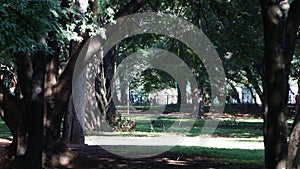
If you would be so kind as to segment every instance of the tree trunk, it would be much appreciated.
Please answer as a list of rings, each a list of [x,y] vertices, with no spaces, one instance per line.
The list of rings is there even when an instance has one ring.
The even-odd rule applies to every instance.
[[[284,32],[284,16],[280,17],[274,12],[280,11],[279,4],[274,0],[262,0],[262,9],[264,29],[265,51],[264,62],[265,66],[264,77],[264,92],[266,92],[266,96],[264,118],[264,134],[265,156],[266,167],[271,169],[278,168],[285,168],[287,155],[286,151],[287,145],[286,107],[288,98],[288,85],[289,65],[285,63],[285,55],[284,51],[285,43],[283,38]]]
[[[297,169],[299,165],[299,158],[300,140],[300,99],[300,73],[299,71],[298,80],[298,92],[296,98],[296,106],[295,104],[296,115],[291,129],[291,133],[289,141],[288,150],[288,164],[287,168],[290,169]]]
[[[254,103],[258,108],[258,106],[255,93],[253,91],[252,87],[248,84],[245,85],[250,92],[252,99],[253,97]]]
[[[84,143],[84,130],[82,124],[85,124],[81,122],[78,120],[83,117],[78,118],[78,116],[81,116],[81,113],[84,117],[85,112],[76,112],[74,107],[73,100],[72,96],[71,95],[69,102],[67,112],[65,113],[64,120],[64,127],[63,131],[62,140],[65,144],[70,144],[83,145]],[[83,107],[83,111],[85,108],[86,107]]]
[[[28,121],[29,128],[27,148],[26,157],[26,168],[37,169],[42,169],[42,154],[43,144],[42,140],[43,136],[43,123],[44,101],[44,92],[45,70],[45,52],[38,52],[32,56],[32,62],[33,67],[32,82],[32,92],[30,110]]]
[[[201,98],[198,102],[199,102],[199,116],[200,118],[204,118],[205,109],[204,105],[205,107],[205,97],[207,90],[206,92],[206,87],[202,87],[201,92],[201,96],[200,94]]]
[[[249,81],[253,86],[254,89],[258,95],[262,103],[264,101],[263,96],[263,94],[257,80],[257,78],[253,77],[252,78],[252,74],[251,71],[249,67],[247,67],[246,69],[245,67],[246,75],[246,76]],[[255,98],[254,95],[253,97]]]
[[[99,130],[103,131],[107,130],[111,130],[112,125],[113,127],[115,110],[114,105],[112,102],[113,93],[112,84],[111,86],[113,76],[115,71],[115,67],[114,66],[116,61],[115,58],[116,53],[116,49],[111,49],[105,57],[98,62],[100,62],[98,75],[97,76],[95,80],[96,97],[100,111],[100,121],[99,119],[100,124],[98,124],[99,128]]]
[[[18,84],[21,90],[22,98],[13,97],[0,83],[0,114],[3,119],[13,134],[13,142],[11,146],[12,153],[9,155],[18,159],[19,157],[23,158],[25,151],[26,153],[27,162],[23,163],[20,167],[33,168],[41,168],[41,157],[42,155],[41,150],[44,148],[47,160],[47,165],[57,165],[60,169],[60,156],[66,152],[71,155],[70,160],[75,158],[74,154],[70,153],[60,141],[61,138],[60,133],[62,117],[72,91],[72,80],[75,63],[80,52],[83,46],[89,37],[88,30],[82,35],[83,41],[77,44],[61,74],[58,78],[57,73],[58,54],[54,53],[55,57],[47,56],[47,70],[45,67],[45,58],[37,58],[33,57],[34,69],[34,77],[32,80],[32,72],[31,63],[29,58],[29,54],[25,54],[15,53],[17,62]],[[132,0],[115,14],[115,18],[134,13],[145,4],[148,0]],[[41,140],[41,134],[43,130],[43,112],[45,112],[44,127],[45,140],[43,140],[46,146],[42,147]],[[56,53],[58,48],[52,48],[52,46],[58,47],[56,46],[58,45],[50,42],[48,44]],[[63,0],[60,4],[69,7],[69,2]],[[28,125],[30,123],[30,131],[27,145]],[[45,74],[45,70],[47,71],[46,76],[41,74]],[[44,87],[46,92],[44,97]]]
[[[291,60],[294,52],[296,36],[299,25],[299,8],[300,10],[299,0],[294,0],[288,12],[288,1],[279,2],[274,0],[261,0],[264,31],[265,51],[264,62],[265,66],[263,84],[265,100],[264,105],[265,112],[264,113],[264,134],[265,156],[266,168],[286,168],[287,154],[287,135],[286,114],[288,98],[289,85],[288,83]]]
[[[234,92],[234,96],[233,96],[237,101],[238,104],[242,103],[241,102],[239,96],[239,94],[235,86],[231,81],[232,80],[227,79],[228,84],[229,84],[233,91]]]
[[[86,69],[84,69],[77,79],[75,83],[75,86],[73,86],[73,95],[71,95],[68,103],[68,107],[64,117],[64,127],[62,139],[63,139],[64,143],[81,145],[84,144],[84,130],[85,124],[84,120],[86,108],[86,91],[87,93],[86,86],[86,81],[87,83],[86,74]]]
[[[187,93],[186,88],[186,84],[185,82],[181,91],[180,90],[181,98],[181,103],[185,105],[186,103],[187,105]]]
[[[181,91],[179,85],[180,84],[176,84],[177,92],[178,96],[177,94],[177,104],[180,105],[181,105],[182,96]]]

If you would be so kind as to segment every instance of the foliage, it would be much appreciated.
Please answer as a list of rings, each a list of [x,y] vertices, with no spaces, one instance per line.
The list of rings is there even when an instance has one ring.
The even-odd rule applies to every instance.
[[[48,32],[54,31],[59,32],[61,27],[58,23],[58,20],[62,17],[66,15],[66,11],[61,8],[58,0],[50,1],[37,1],[17,0],[7,1],[1,0],[0,12],[2,17],[0,24],[0,51],[7,53],[7,52],[12,53],[16,52],[25,53],[29,52],[30,53],[34,52],[38,48],[45,48],[40,44],[40,39],[45,37]]]
[[[135,131],[136,123],[134,120],[129,119],[125,117],[122,117],[119,113],[115,119],[115,123],[117,123],[112,127],[114,127],[114,131],[121,132],[131,132]]]
[[[175,16],[183,17],[197,26],[205,33],[215,46],[223,62],[226,73],[226,77],[238,83],[245,84],[251,84],[255,86],[255,90],[261,90],[258,86],[262,86],[261,79],[261,75],[263,51],[263,40],[260,13],[261,15],[259,1],[240,1],[236,0],[226,1],[206,1],[202,0],[193,2],[188,2],[183,0],[169,1],[158,1],[154,0],[149,2],[147,9],[158,12],[168,13]],[[171,38],[158,35],[151,35],[147,34],[132,37],[125,40],[121,43],[120,55],[122,55],[120,61],[127,56],[135,51],[145,48],[155,47],[167,50],[174,53],[179,57],[193,70],[199,86],[210,87],[206,71],[202,63],[194,53],[186,46],[183,43]],[[152,76],[151,71],[145,71],[140,76],[139,81],[134,80],[133,86],[143,85],[148,90],[153,86],[160,88],[166,88],[165,83],[155,83],[160,81]],[[163,77],[167,81],[173,83],[171,79],[158,73],[156,77]]]

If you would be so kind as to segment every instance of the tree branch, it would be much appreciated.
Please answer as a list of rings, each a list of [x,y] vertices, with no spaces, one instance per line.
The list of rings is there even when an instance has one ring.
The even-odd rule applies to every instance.
[[[17,63],[17,68],[18,82],[23,96],[25,100],[26,101],[30,101],[31,97],[31,85],[32,71],[32,67],[31,62],[29,58],[28,54],[24,54],[16,53],[15,56],[17,60],[16,65]]]
[[[300,0],[295,0],[291,3],[290,8],[288,13],[287,22],[285,35],[286,39],[286,55],[288,58],[287,62],[290,63],[293,56],[297,39],[297,34],[300,24]]]
[[[77,44],[74,51],[71,56],[66,66],[58,80],[57,84],[55,87],[55,92],[57,96],[59,93],[59,97],[56,97],[56,103],[64,105],[66,105],[67,102],[71,94],[72,86],[72,82],[73,70],[78,56],[82,48],[89,37],[88,33],[83,34],[83,41]],[[116,13],[115,18],[117,18],[131,14],[135,12],[143,6],[148,0],[133,0],[127,4],[121,9]],[[58,108],[55,110],[57,113],[62,111],[63,110],[61,106],[55,106]]]
[[[6,87],[1,81],[0,83],[0,115],[3,120],[7,125],[12,133],[12,134],[14,138],[17,131],[16,131],[18,124],[17,122],[21,115],[22,116],[25,111],[25,109],[23,105],[21,100],[17,99],[15,96],[11,95],[9,91]]]
[[[116,19],[124,16],[132,14],[136,12],[148,2],[148,0],[133,0],[127,4],[121,9],[116,13],[114,18]]]

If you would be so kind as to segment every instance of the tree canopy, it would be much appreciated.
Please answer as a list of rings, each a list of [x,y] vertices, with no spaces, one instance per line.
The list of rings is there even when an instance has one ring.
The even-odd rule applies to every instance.
[[[54,152],[48,151],[54,143],[60,142],[62,137],[61,130],[62,123],[66,120],[66,109],[71,102],[73,70],[80,51],[89,38],[98,35],[105,37],[105,25],[114,24],[117,18],[139,12],[149,12],[166,13],[173,16],[181,17],[195,25],[210,39],[222,60],[226,75],[226,80],[233,90],[232,95],[236,95],[235,83],[252,87],[259,96],[264,107],[264,133],[266,164],[267,168],[285,167],[287,162],[290,168],[296,167],[295,161],[299,155],[291,148],[298,149],[300,127],[300,111],[298,111],[293,125],[290,145],[288,145],[287,136],[286,116],[290,77],[300,81],[299,62],[299,46],[300,0],[263,0],[259,1],[221,0],[212,1],[200,0],[189,1],[185,0],[121,0],[73,0],[32,1],[22,0],[0,0],[0,64],[10,68],[5,71],[9,77],[16,77],[17,81],[16,88],[19,93],[12,93],[3,82],[0,86],[0,104],[1,116],[13,134],[13,141],[8,151],[9,157],[22,157],[33,162],[29,163],[24,160],[17,161],[33,168],[41,168],[41,152],[46,150],[51,158],[57,158]],[[92,65],[98,74],[88,76],[97,76],[96,80],[90,85],[96,88],[94,95],[97,99],[97,105],[91,105],[100,109],[99,119],[92,121],[89,125],[91,129],[102,128],[98,123],[102,121],[108,121],[109,125],[117,125],[115,114],[115,106],[112,101],[113,93],[110,85],[117,66],[127,57],[133,53],[151,48],[158,48],[166,50],[175,54],[191,69],[197,81],[199,91],[197,100],[205,100],[201,98],[211,87],[207,72],[201,61],[189,46],[173,38],[160,35],[142,34],[123,39],[120,43],[115,45],[97,65]],[[150,69],[139,73],[133,72],[133,76],[138,76],[131,81],[131,88],[143,87],[146,93],[176,86],[176,81],[166,72],[156,69]],[[33,146],[33,138],[40,141],[37,146]],[[186,91],[178,91],[178,95],[184,96]],[[175,67],[174,71],[180,71],[180,67]],[[146,56],[143,61],[148,62]],[[61,151],[66,152],[63,147]]]

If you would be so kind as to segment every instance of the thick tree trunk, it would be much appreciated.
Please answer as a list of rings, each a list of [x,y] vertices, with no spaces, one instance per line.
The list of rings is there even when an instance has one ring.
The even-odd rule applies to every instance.
[[[64,127],[63,131],[62,140],[65,144],[70,144],[83,145],[84,143],[84,132],[82,124],[85,124],[79,121],[80,118],[78,118],[79,114],[83,113],[83,116],[85,112],[76,112],[74,107],[73,100],[72,96],[71,95],[69,102],[67,112],[65,113],[64,120]],[[86,107],[83,107],[83,111],[84,109]]]
[[[64,127],[62,139],[63,139],[64,143],[71,144],[75,144],[80,145],[84,144],[84,134],[85,122],[84,122],[86,107],[86,91],[87,93],[86,86],[86,81],[87,83],[86,74],[86,69],[80,74],[73,88],[73,95],[70,97],[67,110],[64,117]]]
[[[84,40],[76,45],[76,47],[71,56],[68,62],[61,75],[60,75],[56,84],[53,88],[53,100],[52,100],[55,105],[49,109],[48,109],[47,113],[49,117],[49,122],[51,123],[50,128],[50,135],[55,139],[61,138],[60,137],[60,129],[63,116],[63,112],[64,112],[67,106],[69,99],[70,96],[72,92],[72,83],[73,69],[75,65],[76,60],[84,44],[87,40],[89,36],[86,34],[82,36]]]
[[[264,105],[265,109],[264,116],[264,133],[265,155],[266,168],[286,168],[287,154],[287,136],[286,132],[287,128],[286,121],[286,110],[288,99],[288,92],[289,88],[288,81],[291,61],[295,46],[295,39],[299,25],[299,8],[300,10],[299,0],[294,0],[287,14],[288,7],[288,1],[279,2],[275,0],[261,0],[264,29],[265,51],[264,63],[265,67],[263,83],[265,100]]]
[[[72,122],[74,118],[75,115],[76,117],[75,109],[73,103],[73,101],[72,96],[71,96],[69,101],[67,111],[64,116],[63,125],[63,130],[62,141],[66,144],[70,143],[71,141],[72,126]]]
[[[264,129],[265,161],[266,167],[271,169],[278,168],[285,168],[286,166],[287,155],[286,151],[287,145],[287,137],[286,112],[286,108],[288,97],[288,84],[289,66],[288,61],[286,64],[284,51],[285,46],[284,37],[284,25],[285,16],[279,17],[276,12],[277,11],[281,12],[279,5],[275,0],[262,0],[262,9],[264,29],[265,50],[264,65],[265,63],[264,80],[264,91],[266,95],[264,118]]]
[[[299,75],[298,84],[298,91],[297,108],[297,112],[296,116],[294,120],[292,131],[290,138],[288,150],[288,169],[294,169],[298,167],[299,167],[299,159],[300,139],[300,118],[299,101],[300,77]],[[297,37],[297,33],[299,28],[300,22],[300,0],[295,0],[291,5],[288,15],[287,22],[286,37],[287,41],[286,42],[287,48],[286,53],[287,51],[287,55],[291,57],[293,55]]]
[[[291,131],[288,148],[288,164],[287,168],[290,169],[297,169],[299,165],[299,158],[300,140],[300,73],[298,76],[298,93],[296,97],[296,104],[295,108],[296,112],[296,116],[295,116]]]
[[[23,102],[12,95],[10,94],[8,89],[1,82],[0,87],[1,92],[0,107],[1,111],[0,115],[3,120],[7,125],[11,132],[13,137],[13,141],[11,145],[8,148],[8,152],[10,157],[18,154],[20,155],[22,154],[16,152],[22,152],[20,151],[21,149],[23,153],[22,155],[24,155],[25,147],[25,142],[22,143],[18,142],[18,140],[18,135],[23,137],[22,138],[24,139],[19,139],[20,140],[25,140],[26,133],[27,127],[23,121],[24,121],[25,115],[25,107]],[[23,128],[24,134],[18,134],[19,128]]]
[[[26,168],[35,169],[42,169],[42,154],[43,144],[42,140],[43,136],[43,128],[44,96],[44,92],[45,70],[45,52],[38,52],[32,56],[32,62],[33,67],[32,84],[32,92],[30,110],[28,121],[29,128],[27,148],[26,157]]]
[[[18,84],[20,87],[22,94],[22,98],[19,100],[15,97],[9,94],[0,86],[0,91],[2,98],[0,98],[0,112],[1,116],[7,124],[13,135],[12,151],[11,156],[23,156],[26,151],[27,147],[28,122],[33,121],[29,138],[28,149],[27,153],[28,161],[27,166],[31,166],[28,168],[40,168],[41,164],[39,159],[41,159],[41,147],[40,134],[43,128],[41,125],[43,121],[41,118],[41,112],[45,111],[46,115],[44,120],[45,128],[45,134],[49,144],[44,148],[46,155],[51,159],[47,161],[47,164],[59,165],[60,157],[62,155],[68,155],[70,160],[74,159],[76,156],[66,150],[65,146],[62,145],[60,141],[60,133],[62,117],[72,91],[72,79],[74,66],[80,51],[85,43],[89,39],[88,31],[82,35],[83,41],[77,44],[68,61],[68,62],[59,78],[56,81],[57,75],[57,70],[58,54],[53,54],[56,56],[47,56],[47,69],[41,67],[40,70],[35,67],[35,76],[36,80],[32,78],[32,67],[28,55],[19,53],[15,54],[17,60]],[[126,6],[116,13],[115,18],[134,13],[145,4],[148,0],[132,0]],[[45,103],[43,102],[44,98],[43,93],[44,88],[41,75],[46,69],[47,73],[45,77]],[[51,41],[48,45],[57,52],[59,48],[52,48],[52,46],[57,47],[57,44],[51,45]],[[68,1],[62,1],[61,5],[69,5]],[[32,118],[27,114],[28,112],[32,113],[36,113]],[[39,58],[32,61],[43,61]],[[47,108],[43,109],[43,104],[45,104]],[[57,162],[59,164],[53,164],[53,162]],[[32,105],[32,110],[31,112],[30,105]],[[37,141],[37,145],[33,140]]]

